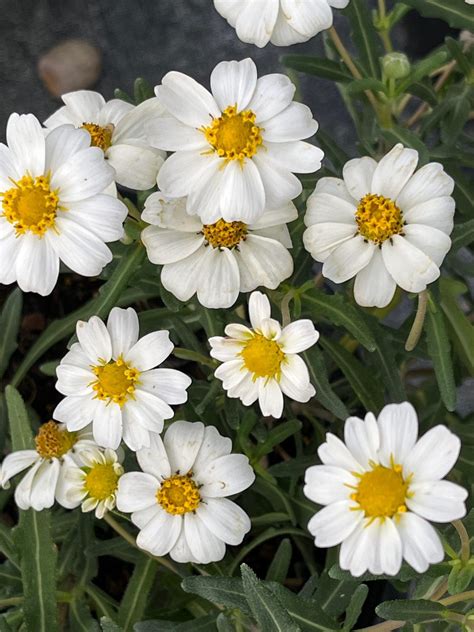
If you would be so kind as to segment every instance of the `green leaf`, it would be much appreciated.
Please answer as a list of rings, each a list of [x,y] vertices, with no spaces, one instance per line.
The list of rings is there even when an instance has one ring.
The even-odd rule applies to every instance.
[[[386,92],[384,84],[379,80],[372,78],[365,78],[358,80],[354,80],[349,84],[345,88],[347,95],[353,95],[358,94],[367,90],[384,93]]]
[[[297,420],[291,420],[286,422],[280,423],[268,433],[267,439],[260,445],[256,448],[256,458],[260,458],[273,450],[274,446],[280,444],[288,438],[298,432],[302,427],[302,423]]]
[[[139,77],[135,80],[134,85],[134,98],[137,105],[155,96],[153,88],[144,78]]]
[[[448,105],[446,115],[441,122],[441,137],[443,142],[447,145],[454,145],[458,139],[469,119],[471,109],[473,90],[465,81],[464,85],[453,86],[445,100]]]
[[[345,405],[330,385],[326,366],[324,356],[317,346],[314,346],[303,353],[310,375],[311,381],[316,390],[316,398],[322,405],[339,419],[344,420],[350,415]]]
[[[324,612],[315,600],[307,600],[295,594],[280,584],[273,582],[265,582],[271,592],[277,597],[279,602],[286,610],[290,616],[303,632],[332,632],[339,629],[339,625],[330,617]]]
[[[466,77],[470,77],[472,70],[472,66],[470,61],[464,52],[462,44],[458,41],[448,36],[445,40],[445,44],[449,51],[451,55],[457,62],[458,66],[463,73]]]
[[[240,578],[209,576],[192,576],[183,579],[181,586],[184,592],[196,594],[212,603],[224,606],[230,608],[239,608],[243,613],[250,614],[250,612]]]
[[[379,59],[382,54],[382,50],[381,43],[377,35],[374,27],[370,8],[366,0],[352,0],[343,12],[349,19],[351,26],[352,38],[357,48],[362,66],[366,75],[373,78],[380,78],[380,68]]]
[[[291,542],[288,538],[284,538],[280,544],[273,558],[266,575],[266,580],[283,583],[287,576],[292,556],[292,547]]]
[[[452,243],[450,253],[456,252],[456,251],[465,246],[469,245],[474,242],[474,219],[466,222],[462,223],[456,225],[451,236]]]
[[[474,375],[474,326],[458,305],[457,298],[460,294],[466,293],[468,289],[463,283],[453,280],[445,278],[440,278],[441,300],[441,306],[447,321],[453,343],[458,354],[466,366],[471,375]]]
[[[339,344],[326,337],[320,341],[323,347],[331,356],[337,366],[342,371],[349,382],[360,401],[364,406],[366,410],[377,414],[383,405],[383,394],[378,383],[373,373],[349,352]]]
[[[0,522],[0,552],[18,568],[19,566],[18,556],[16,551],[11,533],[11,528],[7,527],[4,523]]]
[[[19,526],[14,530],[14,544],[21,557],[21,571],[24,595],[23,611],[27,628],[39,632],[55,632],[58,628],[56,600],[56,570],[57,550],[52,540],[51,533],[51,516],[49,511],[36,512],[31,509],[27,511],[20,510]],[[6,399],[8,410],[13,451],[29,449],[33,448],[33,439],[25,405],[18,391],[10,385],[5,390]]]
[[[448,590],[449,594],[453,595],[464,592],[470,585],[474,575],[474,569],[469,566],[465,566],[458,564],[452,568],[448,578]]]
[[[343,631],[348,632],[352,631],[361,613],[364,604],[368,595],[368,587],[364,584],[360,584],[353,593],[348,607],[346,613],[346,615],[343,627]]]
[[[118,622],[126,632],[133,629],[133,624],[138,622],[143,616],[147,605],[149,594],[155,578],[158,567],[157,563],[152,559],[148,557],[142,556],[137,563],[124,595],[122,599],[118,614]]]
[[[338,82],[346,82],[354,80],[352,75],[346,70],[344,66],[338,62],[323,58],[312,57],[305,55],[286,55],[281,58],[282,64],[288,68],[301,72]]]
[[[451,347],[447,333],[446,326],[442,310],[434,302],[430,295],[426,318],[426,339],[429,355],[432,360],[440,393],[444,404],[449,411],[454,411],[456,406],[456,389],[452,359],[451,354]]]
[[[112,620],[107,617],[101,617],[100,622],[101,628],[103,632],[124,632],[122,628],[119,626]]]
[[[402,402],[407,400],[406,392],[401,377],[400,368],[396,362],[393,343],[388,329],[374,322],[372,329],[376,339],[377,345],[375,351],[371,354],[370,358],[380,371],[383,383],[387,390],[391,402]]]
[[[449,54],[444,50],[437,51],[426,57],[414,65],[409,75],[404,80],[400,82],[397,88],[397,94],[402,94],[408,91],[411,85],[418,82],[426,77],[430,75],[430,73],[444,65],[449,58]]]
[[[0,317],[0,378],[4,375],[11,357],[17,347],[17,338],[20,326],[23,301],[22,294],[19,288],[15,288],[9,295],[3,306]]]
[[[433,601],[423,600],[395,600],[384,602],[376,607],[376,612],[382,619],[407,620],[411,623],[421,623],[443,619],[443,614],[449,611],[441,604]]]
[[[307,292],[302,296],[303,302],[303,313],[309,314],[316,323],[321,318],[329,321],[335,325],[342,326],[348,331],[364,346],[370,351],[374,351],[376,347],[376,342],[372,333],[360,315],[357,309],[350,304],[339,294],[329,295],[315,288]]]
[[[154,620],[146,621],[135,624],[134,628],[134,632],[215,632],[216,628],[216,614],[211,614],[188,621],[182,622],[158,620]]]
[[[263,583],[259,581],[252,569],[245,564],[241,564],[242,583],[247,601],[258,624],[259,624],[261,632],[300,632],[301,628],[295,624],[290,616],[277,599]]]
[[[415,9],[422,15],[426,17],[430,17],[439,18],[447,22],[451,27],[470,31],[474,31],[474,12],[471,6],[463,0],[403,0],[404,3]]]
[[[349,604],[356,585],[354,578],[350,576],[338,579],[331,577],[326,569],[321,575],[318,582],[316,591],[313,598],[324,611],[328,615],[332,617],[339,617],[345,611]]]
[[[69,605],[69,623],[71,632],[100,632],[101,629],[98,622],[93,618],[87,605],[82,601],[74,599]]]

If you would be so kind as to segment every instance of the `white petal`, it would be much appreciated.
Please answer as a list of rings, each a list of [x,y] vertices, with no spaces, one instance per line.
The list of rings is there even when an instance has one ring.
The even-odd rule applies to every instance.
[[[301,140],[314,135],[318,128],[318,124],[313,118],[312,112],[306,105],[296,102],[292,102],[287,108],[275,116],[265,122],[263,137],[264,141],[277,142],[277,143]]]
[[[265,190],[265,198],[266,206],[272,208],[276,208],[297,197],[302,192],[302,186],[300,180],[288,170],[284,168],[278,163],[269,158],[265,152],[261,151],[254,156],[253,160],[257,167]]]
[[[283,328],[279,343],[285,353],[289,354],[293,354],[302,352],[314,345],[319,338],[319,333],[315,328],[313,322],[307,319],[302,319],[291,323]]]
[[[43,175],[45,171],[45,135],[37,118],[32,114],[19,115],[13,112],[8,119],[6,133],[7,143],[15,158],[15,162],[20,165],[24,175],[27,171],[32,177],[36,176]]]
[[[253,292],[249,299],[248,308],[250,321],[253,329],[260,329],[264,320],[271,318],[271,309],[269,300],[267,296],[260,292]],[[226,330],[227,335],[230,335]]]
[[[446,427],[441,424],[432,428],[418,440],[405,459],[404,464],[404,472],[406,476],[413,474],[413,482],[440,480],[453,468],[458,458],[461,447],[461,440]]]
[[[50,461],[44,460],[37,472],[33,480],[32,484],[30,500],[31,507],[36,511],[41,511],[46,508],[50,508],[54,504],[56,488],[60,470],[60,462],[57,458]]]
[[[256,123],[259,124],[275,116],[289,106],[293,98],[295,91],[295,86],[287,76],[279,73],[264,75],[257,80],[256,89],[248,107],[256,114]]]
[[[136,190],[146,190],[155,186],[158,172],[164,161],[159,152],[147,146],[122,143],[112,145],[107,152],[108,163],[115,169],[115,179],[118,184]]]
[[[322,193],[326,193],[339,198],[348,202],[353,206],[357,200],[350,194],[343,179],[332,177],[322,177],[318,181],[313,195]]]
[[[21,240],[17,239],[14,231],[12,229],[4,238],[0,239],[0,283],[9,284],[16,280],[16,260],[21,244]]]
[[[281,7],[289,25],[299,33],[308,36],[312,36],[330,27],[333,21],[332,12],[326,0],[306,0],[303,2],[298,2],[294,0],[281,0]]]
[[[168,553],[174,546],[180,534],[183,520],[181,516],[170,514],[161,509],[139,533],[136,540],[137,546],[152,553],[154,556],[162,556]]]
[[[31,507],[31,492],[34,479],[40,467],[44,461],[43,459],[38,459],[18,484],[15,490],[14,496],[15,502],[20,509],[26,510]]]
[[[168,457],[161,437],[155,433],[150,434],[150,446],[147,448],[143,448],[137,451],[136,456],[139,464],[143,471],[154,476],[160,481],[170,477],[172,473]]]
[[[280,142],[276,143],[267,142],[265,145],[268,156],[283,167],[294,173],[312,173],[320,169],[324,154],[322,150],[309,143],[301,141],[296,141],[284,143]]]
[[[247,327],[245,325],[232,323],[226,326],[224,330],[225,334],[231,338],[242,341],[247,341],[253,336],[253,332]]]
[[[20,450],[7,455],[1,465],[0,472],[0,483],[3,488],[7,488],[9,480],[19,473],[32,465],[36,460],[40,458],[36,450]]]
[[[361,158],[351,160],[346,163],[343,168],[343,178],[348,191],[353,198],[358,201],[371,192],[372,179],[378,163],[371,157],[366,156]]]
[[[147,223],[164,228],[181,232],[198,233],[202,228],[202,224],[198,218],[190,216],[186,211],[186,198],[173,199],[166,196],[159,191],[153,193],[146,199],[142,219]]]
[[[149,226],[142,231],[141,238],[147,250],[147,256],[151,262],[159,265],[175,263],[184,260],[199,249],[204,244],[204,236],[197,231],[196,233],[184,232],[179,232],[175,230],[170,230],[156,226]]]
[[[429,256],[435,264],[439,267],[442,263],[451,246],[451,239],[443,232],[430,226],[419,224],[410,224],[404,227],[405,238],[409,241],[408,242]]]
[[[374,243],[366,241],[361,235],[357,235],[336,248],[325,261],[323,267],[322,274],[336,283],[341,283],[346,281],[354,276],[361,270],[369,264],[374,254],[376,247]]]
[[[207,467],[208,464],[220,457],[230,454],[232,449],[232,443],[230,439],[222,436],[214,426],[205,426],[203,439],[194,463],[193,470],[198,479],[201,470]]]
[[[224,389],[228,390],[238,385],[244,378],[244,367],[241,357],[233,360],[225,362],[215,370],[215,378],[222,380]]]
[[[77,90],[79,91],[70,92],[62,95],[62,100],[65,104],[70,112],[78,121],[87,122],[98,122],[101,109],[105,106],[105,100],[100,93],[88,90]]]
[[[168,429],[164,437],[164,443],[169,460],[172,473],[178,472],[184,475],[192,469],[198,452],[202,444],[204,433],[204,425],[200,422],[175,421]]]
[[[97,400],[92,400],[89,395],[84,397],[78,396],[68,396],[63,399],[56,407],[53,413],[53,418],[66,424],[69,430],[74,431],[81,429],[85,427],[92,422],[97,404]]]
[[[52,291],[57,281],[59,273],[59,257],[47,241],[28,231],[21,239],[21,247],[17,250],[16,269],[17,283],[24,292],[34,291],[43,296],[49,295]]]
[[[152,97],[139,104],[139,105],[130,109],[120,120],[117,124],[113,136],[113,142],[126,142],[130,140],[146,140],[146,125],[157,117],[161,117],[165,115],[165,110],[156,97]]]
[[[163,428],[163,420],[173,418],[174,413],[173,409],[159,397],[146,391],[139,385],[134,394],[135,398],[128,401],[124,409],[128,421],[132,424],[137,424],[151,432],[161,432]],[[146,445],[149,446],[149,441],[146,437]],[[138,446],[132,449],[137,449],[143,446]]]
[[[357,479],[348,471],[339,467],[323,465],[316,465],[308,468],[305,473],[305,483],[303,491],[306,497],[315,502],[322,505],[328,505],[342,501],[347,501],[351,491],[350,486],[357,486]]]
[[[403,217],[408,225],[415,224],[421,224],[425,226],[430,226],[443,232],[448,235],[452,232],[453,226],[453,219],[455,208],[455,202],[453,198],[445,196],[431,199],[411,207],[407,212],[403,211]]]
[[[57,127],[62,125],[71,124],[75,126],[79,125],[81,121],[78,120],[72,113],[67,106],[62,106],[55,112],[46,119],[43,124],[46,128],[53,129]],[[88,140],[88,144],[90,144],[90,140]]]
[[[309,531],[315,538],[315,545],[324,548],[331,547],[341,542],[351,535],[351,534],[362,520],[362,512],[357,512],[351,511],[351,501],[343,501],[335,502],[323,508],[314,515],[309,522],[307,527]]]
[[[235,255],[240,275],[240,291],[245,292],[251,291],[260,286],[272,289],[277,288],[281,282],[293,273],[293,260],[289,252],[282,244],[275,240],[253,234],[249,234],[246,239],[239,244],[239,250]]]
[[[166,195],[173,197],[182,197],[187,195],[195,189],[199,190],[203,183],[208,181],[209,177],[217,173],[221,165],[220,158],[214,153],[200,153],[198,149],[190,151],[179,151],[171,155],[165,162],[159,171],[157,181],[159,189]]]
[[[208,91],[193,79],[182,73],[173,71],[166,74],[162,80],[162,85],[155,88],[156,94],[162,105],[174,116],[184,123],[193,127],[197,128],[210,123],[210,117],[218,118],[221,113],[214,99]]]
[[[76,396],[81,397],[87,395],[92,396],[91,383],[95,381],[95,375],[89,370],[68,364],[60,364],[56,370],[58,381],[56,385],[57,390],[62,394],[68,396]]]
[[[114,403],[111,403],[96,409],[93,424],[93,431],[94,439],[97,443],[100,446],[116,450],[119,446],[122,438],[122,418],[120,406]]]
[[[200,562],[192,554],[186,539],[186,536],[184,526],[184,518],[183,521],[181,532],[173,548],[170,552],[170,557],[177,562],[182,563],[187,563],[191,562],[196,564]]]
[[[92,316],[87,322],[83,321],[78,321],[76,327],[76,334],[83,351],[94,365],[99,358],[105,363],[110,362],[112,355],[112,345],[109,333],[106,326],[98,316]]]
[[[122,413],[122,438],[124,443],[128,446],[130,450],[135,451],[150,446],[150,431],[130,415],[127,406]],[[161,431],[162,427],[158,427]]]
[[[283,393],[298,402],[308,402],[315,394],[315,389],[310,383],[308,369],[303,359],[298,356],[299,355],[287,355],[281,366],[281,374],[279,383]]]
[[[19,179],[23,174],[21,171],[21,165],[15,163],[15,157],[12,151],[7,146],[0,142],[0,190],[5,191],[12,187],[10,178]]]
[[[123,224],[128,212],[125,204],[116,198],[109,195],[97,195],[85,200],[68,203],[68,208],[67,217],[73,220],[92,233],[102,241],[107,242],[115,241],[122,238],[124,233]]]
[[[362,306],[367,307],[377,307],[382,308],[388,305],[392,299],[396,289],[396,284],[394,280],[387,270],[380,249],[376,248],[370,262],[361,270],[357,273],[354,285],[354,296],[357,303]]]
[[[371,189],[371,193],[385,196],[395,201],[399,194],[415,170],[418,162],[418,151],[406,148],[397,143],[389,153],[384,156],[378,164],[374,172]]]
[[[112,143],[116,141],[118,125],[128,113],[132,112],[136,109],[132,104],[125,102],[120,99],[110,99],[101,109],[98,117],[95,122],[101,126],[105,126],[110,124],[114,125],[112,140]]]
[[[161,274],[161,280],[163,287],[175,296],[182,301],[188,301],[197,290],[200,267],[203,257],[202,249],[198,249],[193,254],[178,262],[164,265]]]
[[[145,527],[156,515],[162,511],[161,506],[156,501],[156,489],[153,504],[144,509],[139,510],[132,513],[131,519],[134,524],[141,529]]]
[[[381,522],[379,529],[379,547],[378,551],[381,569],[382,573],[393,576],[397,574],[400,570],[402,559],[402,542],[398,531],[392,519],[387,518]]]
[[[111,340],[112,348],[112,357],[116,360],[120,355],[125,355],[138,340],[139,332],[139,323],[136,311],[132,308],[123,309],[115,306],[110,312],[107,322],[107,328]]]
[[[352,472],[354,471],[359,472],[363,469],[355,458],[340,439],[331,433],[327,433],[326,438],[326,442],[320,445],[318,449],[318,454],[323,464],[332,465],[346,469]]]
[[[293,202],[290,201],[278,208],[274,209],[266,209],[263,215],[254,223],[248,228],[253,231],[271,227],[279,227],[283,224],[289,223],[298,218],[298,212]]]
[[[152,145],[168,151],[187,150],[200,150],[208,148],[208,142],[203,132],[198,129],[188,126],[172,116],[163,116],[152,120],[147,123],[146,128],[147,137]]]
[[[219,107],[223,111],[229,106],[236,106],[238,111],[245,110],[253,95],[257,81],[257,71],[255,63],[249,57],[239,62],[235,61],[221,62],[212,71],[210,79],[211,91]]]
[[[340,558],[339,562],[342,569],[350,571],[353,576],[357,577],[363,574],[373,563],[375,556],[378,552],[376,545],[378,541],[379,521],[377,520],[372,523],[367,521],[363,521],[342,544],[340,551]]]
[[[182,372],[174,369],[163,368],[147,371],[140,376],[140,388],[145,390],[157,396],[169,404],[180,404],[187,401],[187,397],[186,389],[191,385],[191,378],[186,375]]]
[[[346,420],[344,430],[344,439],[348,449],[365,469],[370,470],[370,462],[377,462],[377,451],[379,450],[380,442],[379,432],[376,420],[372,413],[368,413],[364,421],[356,417],[350,417]]]
[[[210,353],[211,357],[215,358],[223,362],[234,360],[241,352],[243,347],[239,342],[222,337],[216,337],[209,338],[209,343],[211,346],[211,351]]]
[[[236,22],[236,31],[239,38],[242,42],[252,43],[261,48],[267,44],[269,40],[278,15],[278,2],[274,0],[262,0],[258,3],[252,2],[245,2],[241,7]]]
[[[184,528],[186,540],[190,550],[193,556],[199,563],[204,564],[221,560],[225,554],[225,546],[224,542],[211,533],[198,516],[192,513],[187,513],[184,517]]]
[[[264,186],[257,167],[252,160],[247,160],[241,165],[238,160],[229,161],[222,174],[220,201],[220,206],[223,218],[227,221],[243,221],[248,224],[255,222],[263,212],[265,204],[265,195]]]
[[[263,416],[272,416],[277,419],[281,417],[283,410],[283,395],[280,387],[278,383],[275,379],[272,378],[267,381],[263,379],[258,380],[258,384],[259,388],[258,393],[259,405]]]
[[[114,170],[106,163],[102,150],[96,147],[90,147],[76,152],[53,173],[51,180],[51,189],[60,188],[59,198],[61,203],[75,202],[102,193],[107,186],[114,180]]]
[[[439,481],[415,483],[409,487],[410,496],[406,500],[406,504],[409,509],[426,519],[436,522],[444,523],[463,518],[466,514],[466,508],[464,502],[469,494],[463,487],[445,480]]]
[[[201,502],[196,512],[196,514],[208,529],[212,533],[219,539],[228,544],[235,546],[241,544],[246,533],[250,531],[251,525],[248,515],[235,503],[225,498],[207,498],[205,502]]]
[[[410,512],[400,515],[396,525],[402,541],[403,553],[404,558],[417,572],[422,573],[426,572],[430,564],[435,564],[441,562],[444,557],[444,550],[439,537],[434,528],[425,520]]]
[[[280,8],[277,20],[271,38],[271,43],[277,46],[289,46],[297,43],[306,42],[312,35],[303,34],[293,28],[289,25],[286,17],[281,8]]]
[[[408,240],[398,235],[394,235],[390,240],[386,240],[382,246],[382,253],[383,259],[388,271],[398,285],[408,292],[420,292],[425,289],[428,284],[434,281],[439,277],[440,273],[439,269],[431,259],[420,250],[408,242]]]
[[[346,242],[353,239],[356,229],[354,224],[346,223],[332,223],[328,222],[310,226],[303,234],[303,241],[305,248],[312,256],[317,261],[323,262],[339,247]]]
[[[45,172],[50,171],[54,173],[59,167],[76,153],[90,146],[90,136],[86,130],[76,129],[70,125],[63,125],[53,130],[47,135],[45,143],[46,147],[46,151]]]
[[[199,302],[204,306],[208,308],[224,308],[229,307],[234,304],[238,297],[240,286],[240,280],[239,269],[235,258],[231,250],[225,248],[221,250],[217,248],[208,247],[200,266],[197,287],[197,297]]]
[[[155,477],[148,473],[136,472],[129,472],[120,477],[118,484],[117,499],[117,508],[121,511],[128,513],[145,509],[152,506],[156,505],[156,494],[159,487],[159,482]]]
[[[435,198],[449,196],[452,194],[454,187],[454,181],[444,170],[443,166],[438,163],[429,163],[418,170],[410,179],[397,198],[397,203],[404,213],[416,206],[426,202],[430,202]]]
[[[352,226],[352,234],[356,233],[355,212],[356,212],[355,203],[342,198],[325,191],[319,192],[317,188],[314,193],[308,198],[306,214],[304,220],[307,227],[316,224],[328,223],[333,226],[338,223],[347,224]]]
[[[201,493],[203,497],[211,497],[216,498],[228,496],[238,493],[248,488],[255,481],[255,475],[247,457],[241,454],[227,454],[214,459],[207,464],[207,466],[199,470],[199,478],[198,482],[203,485],[201,489]]]
[[[169,340],[169,332],[166,330],[153,332],[139,339],[130,349],[124,357],[125,360],[140,371],[144,371],[155,367],[162,363],[170,354],[174,347],[173,343]]]
[[[413,406],[408,402],[404,402],[399,404],[390,404],[385,406],[380,413],[378,419],[378,424],[380,435],[380,441],[379,456],[382,463],[386,466],[390,466],[393,462],[396,464],[403,464],[415,444],[418,434],[418,421],[416,412]]]

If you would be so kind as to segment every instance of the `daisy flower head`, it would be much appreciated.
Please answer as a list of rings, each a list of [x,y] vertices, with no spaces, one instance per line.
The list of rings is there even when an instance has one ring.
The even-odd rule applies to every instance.
[[[126,473],[120,478],[117,497],[117,506],[120,511],[131,512],[131,520],[140,530],[136,541],[139,547],[157,556],[169,554],[177,562],[191,562],[205,564],[223,559],[225,552],[225,544],[239,545],[251,527],[248,515],[235,503],[227,498],[248,488],[256,479],[247,457],[241,454],[231,454],[232,446],[231,440],[222,436],[214,426],[205,426],[200,422],[176,421],[170,425],[163,438],[156,434],[152,436],[150,447],[139,450],[136,455],[142,472]]]
[[[187,301],[196,293],[199,302],[207,308],[226,308],[234,304],[240,292],[249,292],[260,286],[274,289],[293,273],[293,261],[288,249],[293,246],[286,224],[297,218],[297,211],[292,201],[276,210],[268,210],[253,224],[236,221],[230,222],[220,219],[211,224],[203,224],[197,216],[190,216],[186,211],[186,198],[168,198],[158,191],[147,198],[142,218],[151,225],[143,230],[141,238],[146,247],[149,260],[153,263],[162,265],[161,278],[163,286],[180,300]]]
[[[64,478],[64,484],[61,490],[61,497],[59,501],[62,504],[66,503],[72,508],[80,505],[83,512],[95,511],[95,515],[98,519],[102,519],[107,511],[114,509],[116,504],[116,495],[119,479],[125,473],[116,452],[108,448],[104,450],[94,446],[81,452],[75,465],[68,465]]]
[[[93,438],[99,446],[116,450],[122,439],[132,451],[149,446],[151,433],[162,431],[164,420],[173,417],[174,413],[170,405],[184,403],[187,399],[187,389],[191,382],[190,378],[178,370],[166,368],[155,368],[163,362],[173,350],[168,331],[155,331],[139,339],[139,325],[137,313],[132,308],[124,309],[115,307],[111,310],[106,326],[99,317],[93,316],[87,322],[78,321],[76,331],[78,340],[62,360],[57,369],[57,390],[65,396],[56,408],[54,414],[56,418],[64,422],[71,431],[80,429],[92,422]]]
[[[326,442],[317,449],[323,465],[315,465],[306,470],[304,493],[309,499],[324,506],[308,523],[308,529],[315,538],[316,546],[325,548],[341,544],[339,565],[356,577],[368,571],[374,574],[397,575],[403,559],[418,572],[425,572],[430,564],[441,562],[444,556],[443,546],[438,535],[429,521],[444,523],[462,518],[466,512],[465,503],[467,493],[464,488],[443,479],[456,463],[460,449],[460,440],[443,425],[435,426],[418,439],[418,421],[416,411],[409,402],[384,406],[377,420],[371,412],[363,420],[352,416],[345,421],[344,442],[331,433],[326,434]]]
[[[20,450],[7,455],[0,467],[0,483],[3,489],[10,487],[10,479],[27,469],[28,471],[16,487],[14,496],[17,506],[24,510],[31,508],[37,511],[51,507],[56,500],[66,508],[73,508],[73,504],[63,501],[63,491],[65,484],[65,473],[68,467],[75,464],[83,451],[94,446],[90,430],[86,428],[80,431],[69,432],[65,425],[52,420],[41,425],[35,438],[35,449]]]
[[[8,145],[0,144],[0,283],[9,284],[16,280],[22,290],[47,295],[51,293],[58,278],[60,260],[73,271],[84,276],[97,276],[112,258],[112,254],[106,243],[120,239],[123,235],[123,223],[128,211],[122,202],[101,192],[113,182],[114,172],[104,159],[102,150],[90,146],[90,137],[86,131],[74,129],[71,125],[61,125],[46,137],[38,120],[31,114],[22,115],[12,114],[8,120],[6,133]]]
[[[452,230],[455,203],[452,197],[454,182],[445,172],[441,164],[429,163],[415,172],[418,161],[418,152],[398,144],[378,162],[369,157],[351,160],[343,167],[343,179],[321,178],[308,201],[305,223],[308,227],[303,236],[304,245],[316,261],[323,262],[323,275],[339,284],[355,276],[354,295],[358,305],[384,307],[392,300],[397,285],[409,292],[419,293],[439,277],[441,264],[451,245],[450,234]]]
[[[292,101],[296,86],[283,74],[271,74],[258,78],[255,64],[250,58],[240,61],[220,62],[212,72],[210,80],[212,94],[190,77],[178,72],[169,72],[155,89],[156,95],[166,110],[164,115],[149,122],[147,126],[149,139],[152,145],[175,153],[168,157],[158,175],[158,187],[165,195],[176,198],[187,196],[187,213],[199,215],[203,223],[212,224],[221,218],[228,222],[239,221],[251,224],[257,221],[266,208],[279,208],[302,193],[301,183],[293,173],[309,173],[319,170],[323,154],[320,149],[302,141],[315,133],[318,127],[308,106]]]
[[[257,399],[263,416],[281,417],[283,410],[283,394],[298,402],[308,402],[315,394],[315,388],[311,385],[307,366],[298,354],[309,348],[317,342],[319,335],[311,321],[306,319],[294,321],[282,329],[279,323],[271,317],[270,303],[267,297],[259,292],[252,292],[249,301],[249,315],[252,328],[239,324],[228,324],[225,329],[226,337],[213,337],[208,340],[211,346],[210,356],[224,363],[215,370],[215,376],[223,382],[223,386],[229,398],[239,398],[245,406],[251,406]]]
[[[66,123],[87,131],[90,137],[90,144],[101,149],[108,163],[115,171],[115,181],[122,186],[138,190],[146,190],[155,186],[157,175],[166,155],[164,152],[150,146],[145,136],[145,122],[151,118],[162,115],[163,109],[156,98],[149,99],[136,106],[119,99],[113,99],[107,102],[100,93],[87,90],[81,90],[65,94],[61,97],[64,105],[47,119],[43,124],[50,130]]]
[[[331,27],[333,22],[332,8],[342,9],[348,5],[349,0],[227,0],[214,0],[214,6],[221,16],[225,18],[230,25],[236,29],[237,35],[242,42],[254,44],[261,48],[270,42],[277,46],[286,46],[307,41],[320,32]]]

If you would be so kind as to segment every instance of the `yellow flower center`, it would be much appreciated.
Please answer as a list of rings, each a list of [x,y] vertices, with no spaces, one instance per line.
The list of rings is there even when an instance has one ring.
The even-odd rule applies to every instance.
[[[97,500],[104,500],[110,497],[116,492],[120,475],[116,472],[112,463],[97,463],[89,470],[86,476],[84,486],[89,496]]]
[[[97,147],[101,149],[105,152],[111,145],[112,137],[114,126],[111,124],[104,126],[100,126],[96,124],[84,122],[81,127],[87,131],[88,131],[91,137],[91,146]]]
[[[357,502],[359,506],[365,513],[366,517],[375,518],[391,517],[398,513],[406,512],[406,507],[405,503],[409,481],[404,479],[402,475],[402,469],[400,465],[393,465],[390,469],[380,465],[374,465],[372,470],[360,475],[360,481],[356,492],[351,495],[351,499]]]
[[[380,195],[368,194],[361,199],[356,212],[355,217],[359,232],[363,237],[376,243],[381,244],[386,240],[397,234],[403,234],[404,223],[402,211],[391,199]]]
[[[244,223],[239,221],[227,222],[220,218],[218,221],[212,224],[203,225],[202,232],[207,242],[215,248],[233,248],[239,244],[247,235],[247,225]]]
[[[205,135],[207,140],[214,150],[219,156],[228,160],[238,160],[242,161],[246,158],[250,158],[256,153],[258,148],[262,143],[262,129],[255,124],[256,115],[250,110],[238,112],[236,106],[229,106],[224,111],[221,117],[213,119],[211,125],[206,127],[202,127],[201,130]]]
[[[240,354],[243,358],[245,366],[253,375],[254,382],[259,377],[266,377],[268,378],[279,377],[281,364],[285,357],[285,355],[276,341],[271,340],[260,334],[254,334],[254,336],[248,341]]]
[[[72,449],[78,439],[76,432],[70,432],[62,428],[55,422],[51,420],[41,426],[35,439],[36,450],[39,455],[45,459],[60,458]]]
[[[182,515],[189,512],[195,511],[199,505],[201,499],[198,487],[191,477],[191,472],[186,475],[174,475],[164,481],[161,486],[156,495],[157,500],[168,513],[175,515]]]
[[[27,174],[21,178],[18,182],[14,182],[15,186],[0,194],[3,198],[2,202],[3,214],[10,223],[14,225],[17,236],[29,231],[41,237],[50,228],[54,226],[57,210],[59,206],[58,189],[51,191],[50,186],[50,176],[46,175],[33,177]]]
[[[97,376],[97,380],[91,385],[96,392],[96,398],[103,400],[108,400],[117,403],[121,406],[126,402],[128,398],[133,398],[136,384],[140,374],[138,370],[126,364],[120,356],[116,361],[112,361],[104,365],[93,366],[92,371]]]

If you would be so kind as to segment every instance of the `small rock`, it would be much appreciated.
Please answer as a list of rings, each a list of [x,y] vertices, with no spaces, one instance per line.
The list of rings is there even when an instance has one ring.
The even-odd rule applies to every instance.
[[[42,56],[38,62],[38,74],[51,94],[58,97],[67,92],[92,87],[97,81],[100,75],[102,63],[102,56],[100,50],[89,42],[78,39],[71,39],[58,44]]]

